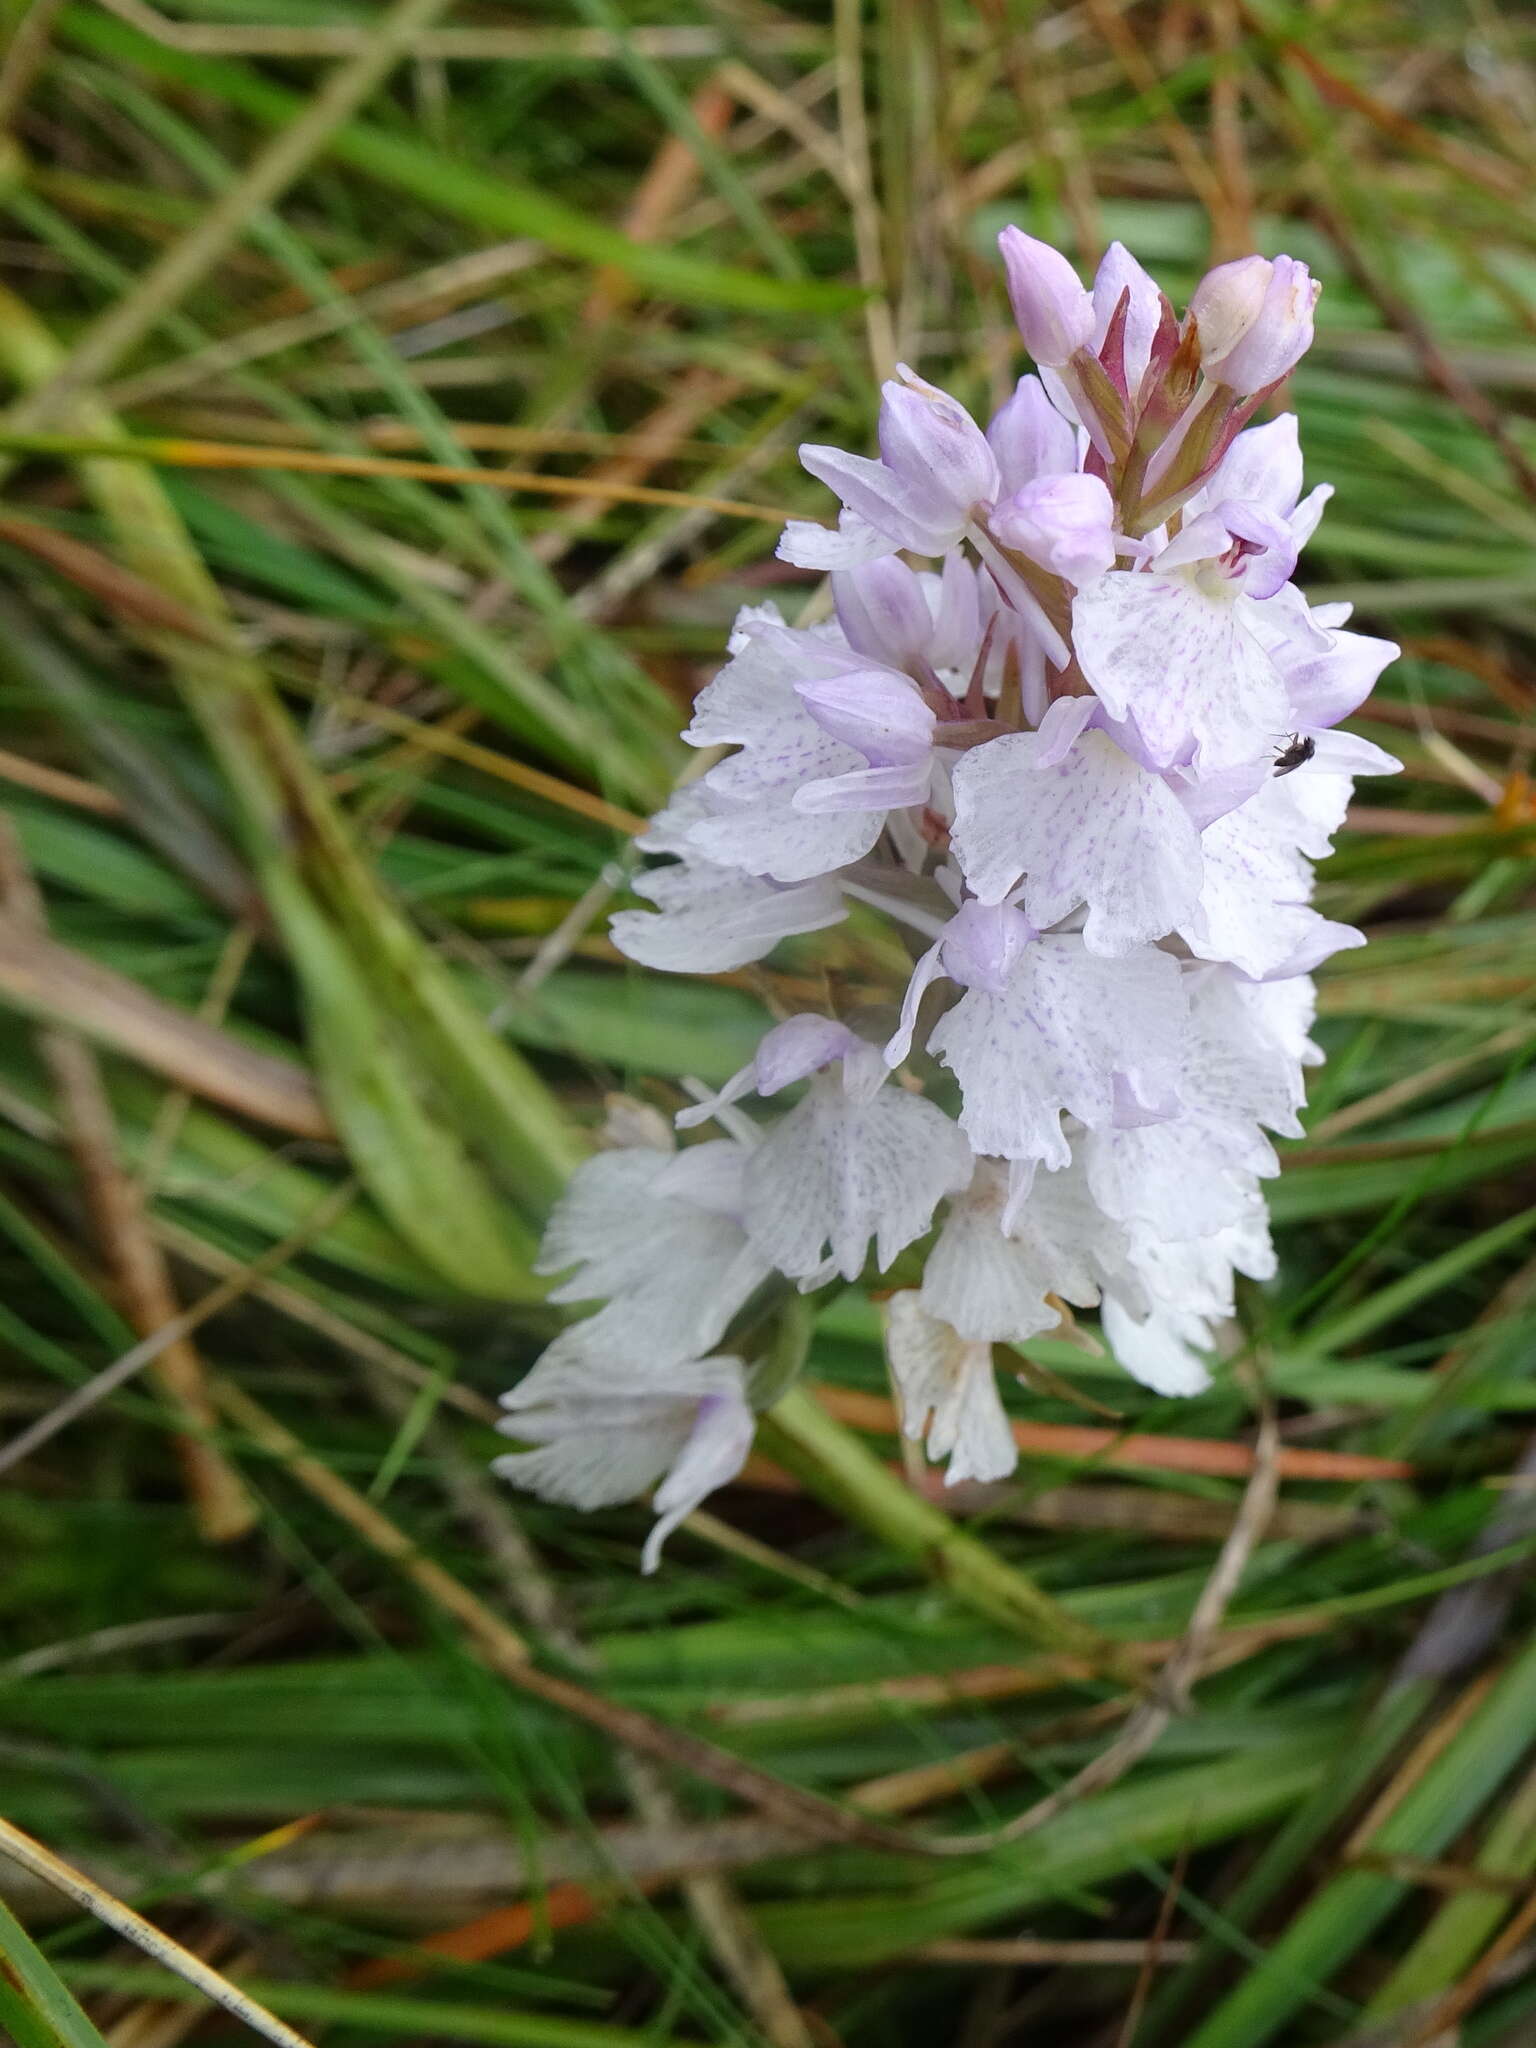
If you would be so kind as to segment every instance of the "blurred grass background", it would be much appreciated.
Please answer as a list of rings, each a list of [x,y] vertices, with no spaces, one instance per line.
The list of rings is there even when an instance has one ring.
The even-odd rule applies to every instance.
[[[0,1814],[326,2043],[1132,2048],[1512,2048],[1536,2038],[1536,1512],[1536,1101],[1530,751],[1536,728],[1536,32],[1521,9],[1383,0],[1144,0],[494,5],[323,0],[2,0],[0,794]],[[1017,1483],[929,1503],[896,1470],[874,1310],[851,1292],[810,1333],[811,1399],[642,1581],[643,1508],[581,1518],[505,1494],[486,1478],[494,1400],[554,1328],[528,1266],[542,1211],[617,1089],[667,1110],[741,1062],[776,997],[888,995],[894,961],[873,922],[786,944],[761,973],[682,982],[621,963],[602,937],[636,824],[684,765],[675,735],[740,603],[813,594],[771,555],[783,513],[826,515],[795,443],[869,444],[876,378],[900,355],[983,411],[1018,371],[991,238],[1011,218],[1091,261],[1119,235],[1183,298],[1205,263],[1255,247],[1305,256],[1325,282],[1316,349],[1292,382],[1311,474],[1339,486],[1305,574],[1406,651],[1357,727],[1406,758],[1406,777],[1368,787],[1323,875],[1321,906],[1371,933],[1323,974],[1324,1069],[1274,1195],[1283,1277],[1247,1301],[1245,1347],[1208,1396],[1159,1404],[1080,1348],[1031,1345]],[[146,2048],[255,2037],[35,1876],[1,1868],[0,2036],[30,2048]],[[1193,1698],[1141,1755],[1137,1695],[1179,1645]],[[1104,1758],[1015,1845],[985,1837]],[[931,1833],[978,1835],[976,1854],[926,1855]],[[1247,1558],[1223,1616],[1201,1592]]]

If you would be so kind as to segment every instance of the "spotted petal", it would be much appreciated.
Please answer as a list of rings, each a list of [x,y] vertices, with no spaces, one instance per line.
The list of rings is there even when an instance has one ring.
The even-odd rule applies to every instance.
[[[1083,935],[1090,952],[1116,956],[1171,932],[1193,911],[1201,880],[1200,840],[1188,813],[1162,777],[1143,769],[1102,732],[1087,731],[1060,760],[1040,763],[1046,744],[1041,733],[1006,735],[971,751],[958,762],[953,775],[956,810],[953,843],[969,885],[983,902],[998,902],[1024,878],[1024,911],[1036,928],[1047,929],[1084,903],[1089,908]]]
[[[1079,591],[1073,605],[1074,646],[1084,675],[1113,718],[1134,724],[1150,764],[1167,768],[1193,759],[1204,769],[1252,759],[1272,736],[1287,731],[1288,695],[1276,667],[1249,626],[1247,612],[1253,601],[1229,591],[1207,592],[1195,571],[1167,574],[1114,571]]]
[[[830,876],[782,887],[764,878],[700,861],[689,861],[637,876],[632,887],[656,906],[655,912],[621,911],[610,920],[610,935],[620,951],[640,964],[668,972],[703,973],[729,972],[760,959],[785,937],[821,930],[846,917],[846,902]]]
[[[902,1248],[927,1231],[939,1199],[967,1184],[972,1158],[963,1134],[935,1105],[888,1086],[863,1102],[850,1096],[834,1081],[821,1077],[757,1148],[746,1171],[746,1226],[757,1252],[791,1278],[807,1279],[820,1272],[828,1255],[846,1281],[857,1279],[874,1239],[877,1265],[883,1270]]]
[[[800,672],[782,634],[754,634],[700,697],[685,738],[696,747],[734,744],[742,750],[711,769],[704,780],[711,808],[687,829],[687,844],[707,860],[787,883],[805,881],[851,864],[873,848],[884,823],[879,810],[817,813],[797,809],[793,799],[801,787],[866,769],[866,757],[819,726],[794,689]]]
[[[989,1344],[967,1341],[946,1323],[928,1312],[914,1291],[894,1294],[887,1308],[887,1352],[902,1408],[904,1434],[915,1441],[925,1438],[928,1454],[933,1460],[950,1459],[945,1481],[949,1486],[968,1480],[992,1481],[1006,1477],[1017,1465],[1017,1448],[998,1393]]]
[[[929,1046],[955,1072],[962,1090],[961,1122],[977,1152],[1065,1167],[1070,1151],[1059,1122],[1064,1111],[1091,1127],[1107,1126],[1116,1115],[1118,1075],[1143,1103],[1170,1094],[1179,1068],[1186,1003],[1176,960],[1150,947],[1111,962],[1091,954],[1076,935],[1048,935],[1025,947],[1002,993],[972,987],[930,1033]]]

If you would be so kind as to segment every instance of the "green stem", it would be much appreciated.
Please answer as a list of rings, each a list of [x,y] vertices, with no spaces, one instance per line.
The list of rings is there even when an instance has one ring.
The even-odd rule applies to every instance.
[[[762,1419],[759,1441],[764,1451],[800,1478],[812,1493],[941,1581],[962,1604],[1034,1642],[1080,1654],[1109,1671],[1119,1662],[1116,1646],[1043,1593],[1028,1577],[956,1526],[942,1510],[917,1494],[879,1460],[854,1433],[832,1418],[802,1386],[788,1391]]]

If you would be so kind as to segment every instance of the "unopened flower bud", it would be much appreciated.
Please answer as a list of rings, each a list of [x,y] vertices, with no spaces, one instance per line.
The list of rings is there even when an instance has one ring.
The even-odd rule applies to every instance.
[[[1039,477],[1067,473],[1077,468],[1077,440],[1073,424],[1052,404],[1038,376],[1021,376],[1014,392],[994,416],[987,429],[987,438],[997,458],[1004,492],[1013,491]]]
[[[1094,302],[1065,257],[1045,243],[1010,225],[999,236],[1012,307],[1024,344],[1038,365],[1055,369],[1066,365],[1074,354],[1092,342],[1095,326]]]
[[[1087,584],[1113,567],[1116,555],[1113,527],[1113,504],[1107,487],[1100,478],[1078,472],[1035,480],[996,508],[990,525],[999,541],[1076,586]]]
[[[898,365],[898,377],[883,385],[878,431],[882,458],[887,467],[913,491],[924,490],[937,501],[952,506],[960,527],[974,506],[989,504],[998,491],[997,461],[980,428],[956,399],[914,374],[906,365]]]
[[[1199,332],[1202,366],[1208,376],[1242,396],[1261,391],[1285,375],[1305,353],[1313,338],[1313,311],[1320,289],[1303,263],[1284,255],[1273,260],[1254,255],[1216,267],[1200,282],[1189,306]]]

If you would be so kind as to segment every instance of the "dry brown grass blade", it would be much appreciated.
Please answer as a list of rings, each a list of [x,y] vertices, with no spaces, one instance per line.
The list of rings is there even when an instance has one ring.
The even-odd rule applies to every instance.
[[[339,453],[303,448],[261,446],[167,436],[97,439],[36,434],[19,427],[7,433],[5,446],[16,454],[61,454],[88,459],[119,459],[172,468],[299,473],[352,478],[389,478],[585,500],[591,498],[691,510],[778,526],[797,515],[785,508],[602,477],[570,477],[540,472],[381,455]]]
[[[0,1447],[0,1474],[15,1467],[202,1325],[281,1268],[342,1213],[357,1194],[356,1182],[346,1181],[332,1188],[288,1236],[239,1269],[191,1306],[172,1317]]]
[[[48,797],[69,807],[84,810],[96,815],[116,818],[123,816],[125,808],[120,798],[111,791],[73,774],[0,749],[0,779]]]
[[[143,1194],[124,1168],[116,1122],[95,1054],[75,1033],[46,1027],[37,1034],[38,1049],[53,1083],[66,1140],[76,1163],[88,1212],[119,1293],[122,1312],[141,1338],[149,1338],[181,1312],[161,1251],[150,1231]],[[247,1535],[256,1522],[256,1509],[240,1477],[216,1444],[217,1417],[208,1394],[202,1360],[189,1337],[165,1345],[152,1370],[180,1420],[177,1447],[197,1527],[205,1540],[220,1544]],[[46,912],[9,819],[0,819],[0,885],[12,915],[43,934]]]
[[[203,1992],[209,1999],[280,2048],[312,2048],[312,2044],[212,1968],[31,1837],[0,1818],[0,1852],[64,1895],[174,1974]]]
[[[1074,1461],[1098,1461],[1108,1468],[1131,1467],[1227,1477],[1247,1477],[1255,1468],[1256,1452],[1245,1444],[1200,1438],[1124,1433],[1105,1428],[1016,1422],[1012,1426],[1015,1441],[1026,1454]],[[1277,1454],[1280,1478],[1343,1482],[1412,1477],[1415,1467],[1406,1460],[1286,1447]],[[894,1405],[887,1397],[819,1384],[813,1389],[818,1402],[836,1419],[863,1431],[898,1434],[898,1420]]]
[[[179,634],[209,645],[228,645],[226,637],[159,588],[128,570],[97,549],[36,520],[8,513],[0,515],[0,539],[44,562],[60,576],[95,597],[112,612],[133,623]]]
[[[38,933],[12,912],[0,912],[0,999],[40,1022],[76,1030],[100,1046],[126,1056],[196,1094],[258,1122],[305,1139],[333,1140],[334,1126],[309,1075],[293,1061],[252,1048],[190,1013],[159,1000],[133,981]]]
[[[77,1036],[48,1030],[39,1034],[40,1046],[52,1076],[93,1222],[118,1290],[122,1311],[141,1338],[149,1338],[175,1321],[181,1313],[161,1251],[150,1232],[140,1191],[122,1167],[116,1123],[95,1056]],[[254,1528],[258,1513],[243,1482],[215,1442],[218,1418],[208,1395],[203,1361],[190,1336],[167,1342],[151,1370],[183,1423],[176,1443],[198,1527],[205,1540],[216,1543],[238,1540]]]

